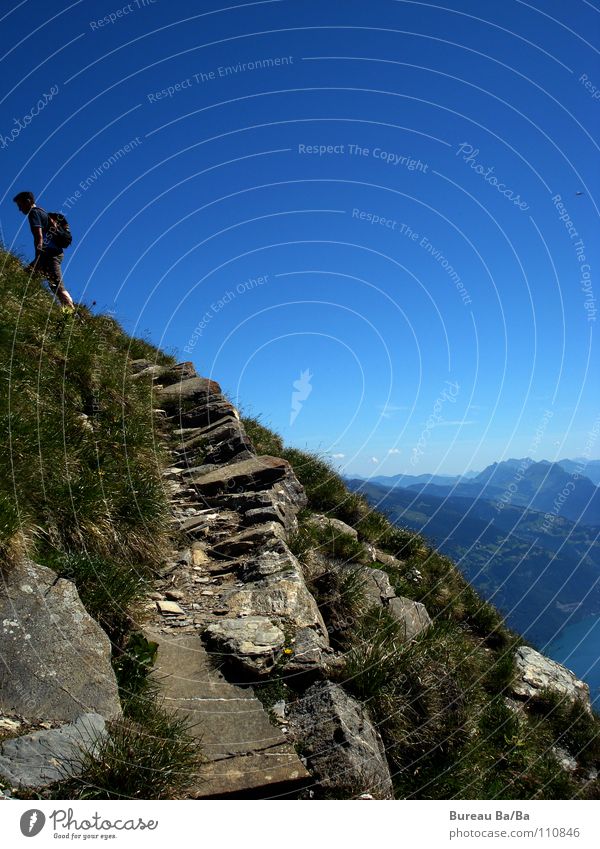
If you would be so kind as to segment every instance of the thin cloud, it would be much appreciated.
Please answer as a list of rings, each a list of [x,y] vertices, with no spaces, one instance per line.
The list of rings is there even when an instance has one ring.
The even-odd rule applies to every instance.
[[[391,448],[389,449],[388,450],[388,454],[400,454],[401,452],[401,450],[397,448]]]
[[[382,411],[381,412],[382,417],[391,418],[393,414],[397,412],[408,411],[410,407],[403,405],[397,405],[389,404],[387,405],[381,405],[377,408]]]
[[[434,427],[447,426],[452,426],[473,425],[479,423],[474,420],[443,420],[438,422],[433,425]]]

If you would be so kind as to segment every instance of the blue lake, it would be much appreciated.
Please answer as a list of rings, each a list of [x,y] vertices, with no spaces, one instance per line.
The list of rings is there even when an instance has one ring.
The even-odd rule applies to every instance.
[[[600,710],[600,616],[590,616],[564,628],[553,640],[540,650],[550,658],[566,666],[589,685],[591,699],[595,706],[596,710]]]

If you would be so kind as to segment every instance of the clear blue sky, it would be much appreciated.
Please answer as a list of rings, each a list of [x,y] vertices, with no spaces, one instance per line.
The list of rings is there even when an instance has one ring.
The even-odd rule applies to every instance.
[[[600,454],[597,329],[598,268],[598,128],[600,113],[600,13],[586,0],[488,3],[452,0],[440,5],[400,0],[278,0],[250,3],[93,0],[13,1],[2,7],[1,219],[4,242],[31,258],[31,238],[11,199],[18,190],[32,190],[47,209],[63,209],[76,237],[64,260],[65,279],[75,298],[115,312],[127,329],[194,361],[200,373],[215,378],[246,413],[259,414],[291,444],[326,452],[348,473],[459,472],[515,455],[543,458]]]

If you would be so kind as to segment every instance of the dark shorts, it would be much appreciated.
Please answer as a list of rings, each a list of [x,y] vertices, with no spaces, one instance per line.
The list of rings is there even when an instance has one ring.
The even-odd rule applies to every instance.
[[[61,268],[61,263],[64,257],[64,253],[50,253],[43,251],[39,257],[36,264],[36,270],[41,274],[44,279],[47,279],[50,287],[54,291],[63,286],[63,280]]]

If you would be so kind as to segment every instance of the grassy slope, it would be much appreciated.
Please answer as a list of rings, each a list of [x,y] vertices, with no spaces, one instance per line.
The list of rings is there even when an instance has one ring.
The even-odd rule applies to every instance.
[[[559,701],[550,694],[526,711],[514,711],[505,700],[514,671],[514,650],[525,641],[506,627],[498,611],[478,596],[450,559],[433,550],[418,533],[394,526],[356,493],[351,493],[332,467],[316,455],[285,447],[279,437],[254,418],[245,418],[244,425],[258,451],[287,458],[307,492],[310,510],[343,520],[359,530],[359,539],[399,558],[403,563],[395,568],[372,564],[386,570],[398,594],[424,603],[435,624],[409,646],[402,641],[397,626],[385,610],[365,610],[352,582],[329,580],[325,586],[312,587],[328,623],[349,623],[334,631],[337,646],[346,652],[346,665],[339,682],[366,705],[383,736],[399,798],[475,799],[600,798],[599,781],[576,781],[558,766],[551,746],[558,745],[576,757],[585,770],[600,765],[600,716],[589,717],[581,707]],[[303,522],[293,546],[299,557],[316,550],[328,557],[360,563],[360,552],[352,539],[338,539],[333,549],[331,538]],[[422,577],[414,581],[415,569]]]
[[[88,765],[87,780],[60,791],[65,795],[151,798],[175,793],[194,757],[179,723],[167,715],[155,701],[144,674],[152,650],[135,632],[136,606],[144,599],[152,572],[164,554],[169,513],[160,477],[166,458],[152,410],[150,382],[130,379],[129,360],[143,357],[160,364],[174,361],[145,341],[128,337],[114,319],[79,308],[79,318],[64,315],[47,292],[23,270],[20,262],[11,254],[0,252],[0,429],[5,450],[0,454],[0,566],[7,570],[16,557],[27,556],[75,582],[87,611],[100,622],[111,638],[125,715],[98,759]]]

